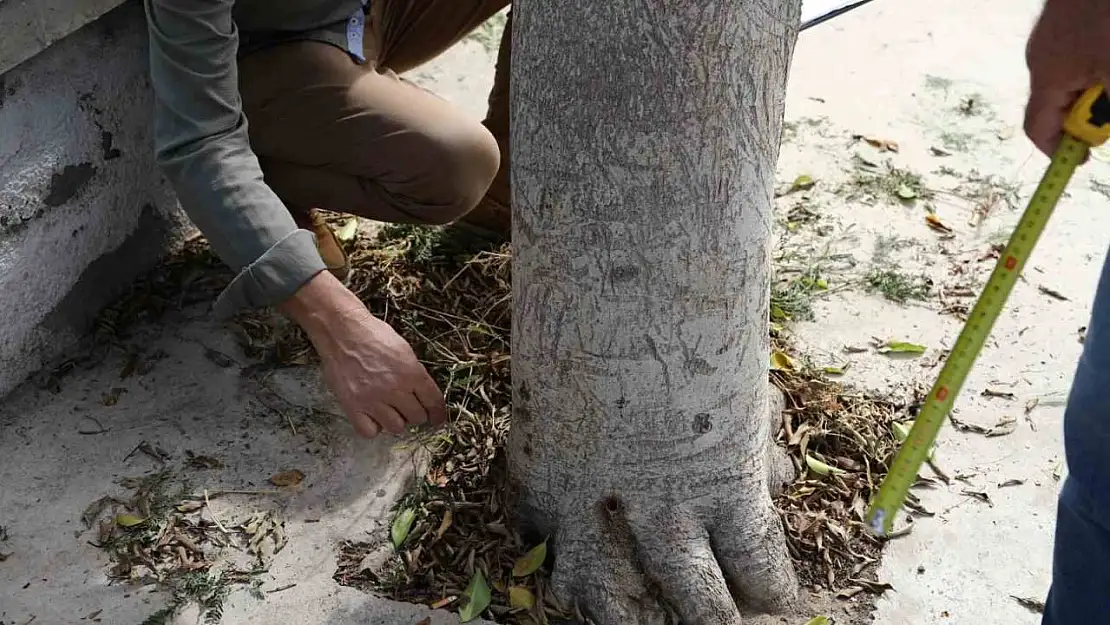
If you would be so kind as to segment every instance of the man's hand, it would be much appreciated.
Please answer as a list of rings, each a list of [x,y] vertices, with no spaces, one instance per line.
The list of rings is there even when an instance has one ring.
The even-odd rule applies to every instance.
[[[401,435],[407,426],[429,422],[437,426],[446,420],[446,409],[442,394],[407,342],[387,324],[371,315],[362,302],[328,272],[324,270],[279,307],[305,330],[321,359],[325,379],[354,428],[363,437],[374,437],[383,430]]]
[[[1025,131],[1038,148],[1050,156],[1057,147],[1062,136],[1062,125],[1075,102],[1086,89],[1100,82],[1110,88],[1110,3],[1105,0],[1046,0],[1042,13],[1029,38],[1026,50],[1026,59],[1030,74],[1030,94],[1025,117]]]

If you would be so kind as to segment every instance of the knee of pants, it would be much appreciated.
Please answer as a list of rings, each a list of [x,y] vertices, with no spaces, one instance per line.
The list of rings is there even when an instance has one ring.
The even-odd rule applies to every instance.
[[[499,147],[495,139],[485,127],[477,122],[433,135],[424,134],[418,158],[420,172],[399,188],[386,188],[395,194],[395,199],[407,213],[418,217],[426,223],[436,225],[447,224],[463,216],[477,206],[485,195],[497,173],[501,162]]]

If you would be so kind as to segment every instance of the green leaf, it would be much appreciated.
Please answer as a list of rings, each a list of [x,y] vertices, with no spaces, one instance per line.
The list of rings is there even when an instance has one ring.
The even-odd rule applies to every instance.
[[[897,441],[901,443],[907,439],[913,424],[913,421],[906,423],[892,422],[891,426]]]
[[[507,589],[511,608],[524,609],[531,609],[535,604],[535,598],[533,594],[528,588],[520,586],[513,586]]]
[[[888,341],[880,346],[878,352],[885,353],[922,354],[926,352],[926,347],[922,345],[907,342],[897,341]]]
[[[797,177],[793,182],[790,189],[791,192],[801,190],[806,190],[815,186],[816,182],[810,175],[802,174]]]
[[[898,442],[901,443],[905,442],[911,432],[915,422],[913,419],[904,423],[895,421],[890,424],[895,437]],[[927,455],[927,460],[931,461],[935,461],[935,446],[931,446]]]
[[[906,184],[901,184],[896,191],[898,197],[903,200],[912,200],[918,198],[918,193]]]
[[[357,217],[350,217],[336,233],[336,237],[342,242],[347,242],[353,239],[357,233],[359,221]]]
[[[491,598],[490,594],[490,590],[480,569],[474,572],[475,573],[465,593],[468,600],[467,604],[460,609],[459,614],[461,622],[465,623],[473,620],[479,616],[489,606]]]
[[[827,616],[817,616],[808,621],[805,625],[829,625],[830,622]]]
[[[805,458],[807,466],[810,470],[819,475],[841,475],[847,473],[845,470],[831,466],[814,458],[807,454]]]
[[[547,556],[547,546],[545,541],[534,547],[514,563],[512,574],[515,577],[524,577],[535,573],[545,561]]]
[[[137,526],[145,522],[146,519],[130,514],[118,514],[115,518],[115,523],[121,527],[125,528],[129,528]]]
[[[412,508],[406,508],[397,515],[394,520],[391,527],[391,538],[394,548],[398,550],[407,538],[411,530],[416,518],[416,510]]]
[[[771,305],[770,316],[773,321],[781,322],[790,320],[790,316],[778,305]]]

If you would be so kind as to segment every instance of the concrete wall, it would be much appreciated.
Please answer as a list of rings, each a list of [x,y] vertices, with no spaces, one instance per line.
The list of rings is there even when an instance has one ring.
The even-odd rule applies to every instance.
[[[0,0],[0,75],[33,56],[112,9],[122,4],[125,0]]]
[[[72,348],[96,312],[142,271],[151,267],[186,226],[172,193],[153,165],[151,130],[152,95],[147,77],[146,36],[141,6],[130,1],[78,29],[74,29],[119,2],[99,0],[0,0],[0,68],[11,67],[0,74],[0,398],[32,372]],[[37,40],[21,30],[19,20],[39,15]],[[13,49],[13,41],[33,41],[29,49]]]

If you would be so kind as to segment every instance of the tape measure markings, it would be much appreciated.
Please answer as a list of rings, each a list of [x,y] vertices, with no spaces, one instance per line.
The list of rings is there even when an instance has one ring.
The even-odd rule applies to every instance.
[[[916,419],[910,433],[895,456],[892,465],[873,502],[869,522],[872,531],[880,537],[891,533],[894,518],[902,506],[911,487],[960,391],[1032,250],[1043,231],[1068,181],[1089,147],[1084,143],[1070,136],[1065,136],[1054,158],[1010,238],[970,315]]]

